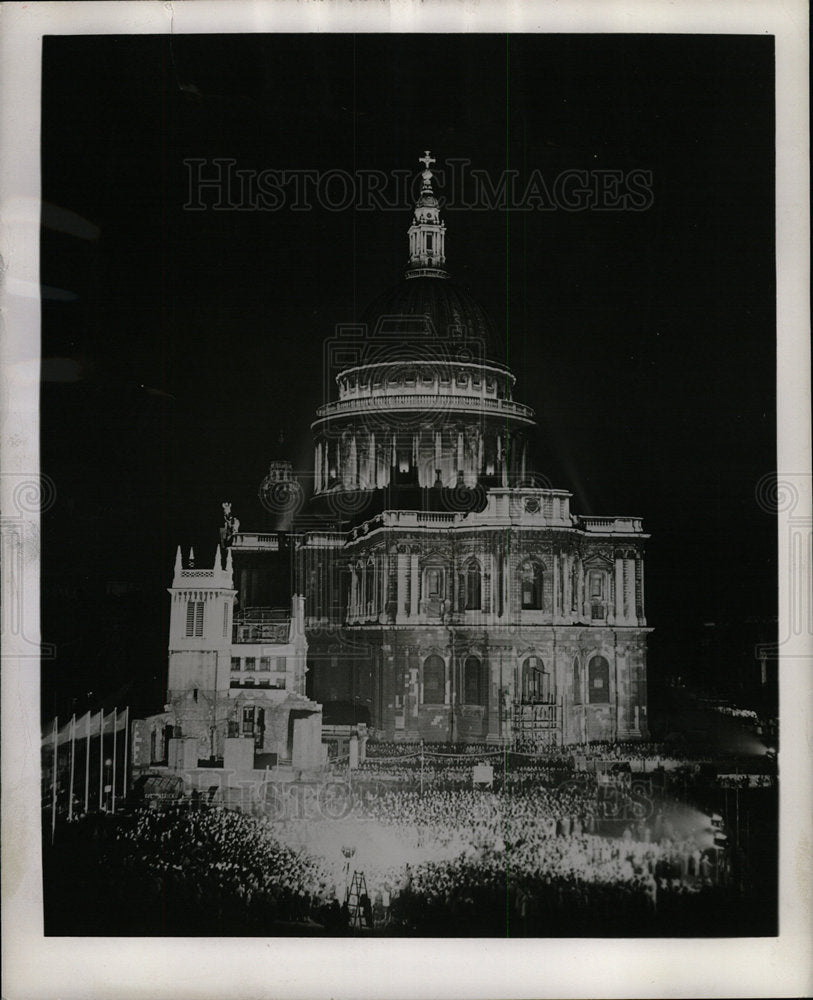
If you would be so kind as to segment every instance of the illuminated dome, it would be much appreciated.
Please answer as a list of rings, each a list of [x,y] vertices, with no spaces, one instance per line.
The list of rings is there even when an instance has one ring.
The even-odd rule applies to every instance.
[[[314,496],[327,496],[336,514],[354,514],[366,510],[370,492],[388,490],[386,503],[406,509],[429,509],[436,501],[418,491],[437,492],[441,508],[479,510],[487,488],[525,482],[527,471],[527,436],[536,423],[534,410],[513,398],[514,374],[498,359],[506,354],[494,325],[474,297],[451,281],[445,269],[446,226],[431,188],[433,159],[428,150],[423,157],[422,188],[408,232],[409,256],[404,280],[374,301],[360,316],[366,327],[364,338],[340,356],[348,362],[335,375],[339,398],[321,404],[311,425],[314,437]],[[454,508],[442,491],[453,491]]]
[[[375,343],[387,343],[391,338],[402,346],[406,344],[417,349],[418,356],[446,356],[455,360],[498,360],[505,357],[505,346],[488,314],[470,294],[447,277],[417,275],[406,278],[371,303],[361,317]]]

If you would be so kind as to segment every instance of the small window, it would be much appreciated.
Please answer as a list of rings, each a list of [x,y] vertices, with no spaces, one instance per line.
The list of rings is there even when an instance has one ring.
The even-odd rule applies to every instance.
[[[522,683],[523,701],[533,703],[548,702],[550,698],[550,677],[545,671],[543,662],[539,657],[531,656],[524,661],[522,673]]]
[[[231,657],[231,672],[239,672],[241,668],[241,661],[239,657]]]
[[[271,671],[271,658],[267,656],[263,656],[259,658],[259,671]]]
[[[530,562],[524,564],[520,572],[521,596],[521,606],[523,610],[541,610],[543,606],[543,568],[539,563]]]
[[[603,656],[598,655],[591,659],[588,667],[589,703],[607,703],[609,699],[609,661]]]
[[[573,669],[573,694],[574,704],[581,704],[582,700],[581,687],[581,677],[580,662],[577,656],[574,662]]]
[[[481,576],[479,564],[474,560],[468,564],[466,575],[466,610],[481,610]]]
[[[442,598],[443,570],[436,568],[430,568],[426,570],[425,587],[426,593],[429,598]]]
[[[223,628],[223,636],[225,637],[227,636],[228,622],[228,605],[224,603]]]
[[[427,250],[433,250],[433,234],[430,233],[426,235],[426,246]]]
[[[465,703],[469,705],[482,705],[484,690],[482,664],[476,656],[468,656],[464,664],[464,695]]]
[[[246,657],[245,661],[245,665],[244,669],[248,671],[252,671],[255,669],[256,659],[253,657]]]
[[[445,664],[443,658],[437,655],[431,655],[425,660],[423,668],[423,702],[427,704],[443,704],[445,700]]]
[[[202,637],[203,633],[203,624],[204,602],[191,600],[187,602],[186,617],[186,637]]]

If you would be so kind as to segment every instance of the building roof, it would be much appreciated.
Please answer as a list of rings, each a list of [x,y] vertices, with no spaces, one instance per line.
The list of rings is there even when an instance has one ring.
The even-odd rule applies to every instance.
[[[433,275],[407,277],[374,300],[362,314],[361,321],[367,325],[371,346],[406,345],[416,350],[420,357],[478,361],[504,359],[505,347],[496,327],[481,305],[465,290],[447,277]]]

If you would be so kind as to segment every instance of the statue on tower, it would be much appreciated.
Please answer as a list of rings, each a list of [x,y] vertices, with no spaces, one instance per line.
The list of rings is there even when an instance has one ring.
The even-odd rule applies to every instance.
[[[221,548],[224,549],[232,544],[233,538],[239,531],[240,523],[232,511],[232,506],[231,502],[223,502],[222,507],[224,518],[224,522],[220,529]]]

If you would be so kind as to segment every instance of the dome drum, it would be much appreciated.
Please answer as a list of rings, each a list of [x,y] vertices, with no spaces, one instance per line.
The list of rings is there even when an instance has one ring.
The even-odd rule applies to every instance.
[[[529,468],[527,436],[522,429],[509,430],[501,420],[451,421],[445,420],[434,423],[425,419],[415,428],[397,428],[384,423],[359,425],[348,424],[332,435],[316,435],[314,459],[314,495],[336,491],[352,492],[378,490],[396,486],[471,488],[481,485],[501,485],[524,479]]]

